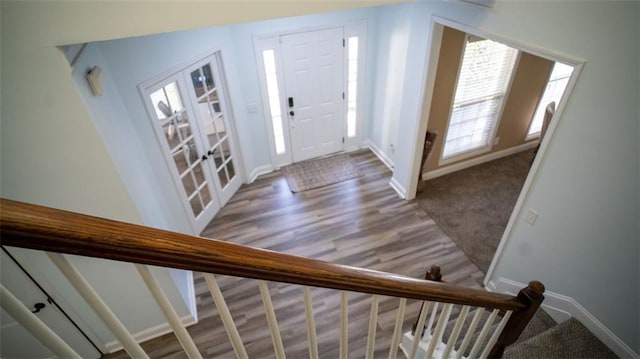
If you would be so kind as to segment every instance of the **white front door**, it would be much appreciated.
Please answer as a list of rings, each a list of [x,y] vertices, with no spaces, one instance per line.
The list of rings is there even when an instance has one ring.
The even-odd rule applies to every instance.
[[[340,151],[343,149],[343,138],[345,115],[344,92],[344,50],[343,27],[280,36],[284,75],[286,111],[288,114],[293,162],[299,161]]]

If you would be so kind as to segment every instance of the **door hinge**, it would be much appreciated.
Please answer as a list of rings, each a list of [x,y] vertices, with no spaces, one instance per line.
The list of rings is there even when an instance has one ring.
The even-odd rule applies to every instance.
[[[345,98],[345,94],[343,91],[342,96],[343,101]]]
[[[342,142],[344,145],[345,141],[344,137],[342,137],[342,138]]]
[[[346,42],[344,38],[343,37],[342,42],[343,47],[346,47]]]

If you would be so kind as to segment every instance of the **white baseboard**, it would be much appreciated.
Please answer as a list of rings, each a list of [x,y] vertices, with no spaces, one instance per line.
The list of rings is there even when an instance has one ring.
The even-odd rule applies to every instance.
[[[397,181],[395,177],[392,177],[389,183],[391,187],[395,190],[402,199],[406,199],[407,197],[407,193],[405,188]]]
[[[579,321],[593,334],[618,356],[621,358],[631,358],[640,359],[640,354],[636,353],[585,308],[573,298],[549,291],[544,292],[545,299],[543,302],[542,307],[553,319],[559,323],[574,317]],[[500,277],[497,282],[491,281],[488,282],[486,288],[491,291],[516,295],[526,284]]]
[[[257,178],[259,176],[265,174],[270,173],[274,170],[272,166],[273,165],[268,164],[266,165],[258,166],[251,171],[249,178],[249,184],[254,182]]]
[[[158,337],[166,334],[172,332],[172,330],[169,323],[165,323],[149,328],[133,334],[132,335],[134,339],[137,343],[141,343]],[[122,350],[123,348],[120,342],[116,340],[104,344],[108,353],[113,353],[117,351]],[[197,323],[197,320],[189,314],[180,318],[180,320],[185,327]]]
[[[491,153],[447,166],[443,167],[427,172],[423,172],[423,179],[426,180],[433,179],[442,176],[468,168],[484,163],[531,149],[538,145],[537,141],[530,142],[503,150]]]
[[[386,165],[389,169],[393,171],[394,165],[392,160],[375,144],[369,140],[367,140],[363,142],[363,146],[368,148]]]

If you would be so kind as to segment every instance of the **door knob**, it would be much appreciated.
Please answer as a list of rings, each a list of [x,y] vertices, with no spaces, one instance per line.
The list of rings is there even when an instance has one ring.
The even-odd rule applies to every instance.
[[[204,161],[205,160],[208,158],[206,155],[203,155],[201,159]]]
[[[34,309],[30,312],[34,313],[37,313],[41,311],[46,305],[43,303],[39,302],[34,304]]]
[[[292,116],[294,116],[294,111],[293,110],[288,113]]]

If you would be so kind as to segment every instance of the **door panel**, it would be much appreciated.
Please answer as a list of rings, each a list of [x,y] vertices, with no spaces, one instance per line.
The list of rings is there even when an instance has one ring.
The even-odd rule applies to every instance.
[[[286,97],[292,97],[294,105],[288,108],[293,161],[295,162],[324,155],[342,150],[342,144],[344,115],[343,82],[344,52],[342,27],[323,30],[281,36]]]
[[[200,135],[204,144],[208,158],[208,165],[213,167],[216,179],[215,185],[223,206],[237,190],[242,182],[240,177],[236,172],[235,164],[237,157],[229,121],[231,117],[221,71],[218,65],[221,61],[214,55],[191,66],[182,73],[190,79],[190,95],[192,99],[191,103],[197,108],[196,113],[200,127]]]
[[[182,76],[173,75],[160,82],[148,89],[147,105],[153,109],[155,127],[174,171],[174,177],[179,188],[186,206],[190,211],[190,219],[195,230],[200,231],[213,217],[220,207],[219,201],[215,194],[214,181],[207,168],[207,161],[206,151],[198,136],[199,130],[197,121],[188,106],[184,106],[190,98],[184,95],[188,92],[184,89]]]

